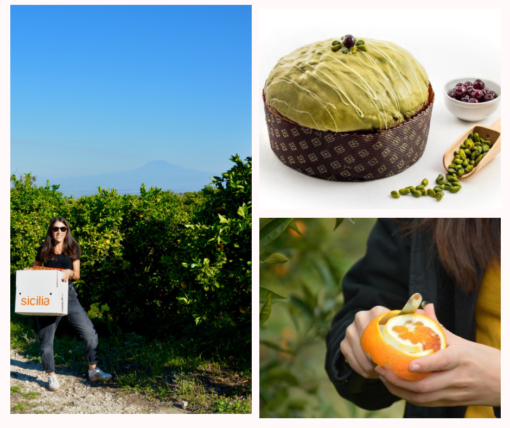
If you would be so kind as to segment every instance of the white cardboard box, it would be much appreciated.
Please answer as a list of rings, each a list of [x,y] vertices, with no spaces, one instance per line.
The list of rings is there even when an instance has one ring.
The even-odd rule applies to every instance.
[[[68,311],[68,282],[62,282],[63,273],[58,270],[24,270],[16,272],[16,290],[15,313],[23,315],[58,316],[67,315]]]

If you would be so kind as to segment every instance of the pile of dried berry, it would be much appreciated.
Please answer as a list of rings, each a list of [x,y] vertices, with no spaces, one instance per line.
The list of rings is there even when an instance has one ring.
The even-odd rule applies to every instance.
[[[457,83],[455,87],[447,93],[450,97],[462,102],[475,103],[481,103],[494,100],[499,96],[492,90],[486,88],[485,84],[482,80],[478,79],[473,82],[467,81],[463,83]]]

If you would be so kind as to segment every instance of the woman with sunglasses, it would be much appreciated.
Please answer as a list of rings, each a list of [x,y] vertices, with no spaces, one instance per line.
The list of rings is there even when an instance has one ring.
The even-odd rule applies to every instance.
[[[67,318],[77,330],[84,341],[86,346],[86,355],[89,368],[88,374],[91,381],[106,381],[111,379],[111,375],[104,372],[97,367],[98,359],[98,336],[90,319],[78,299],[72,281],[80,279],[80,247],[73,237],[66,219],[62,217],[56,217],[51,220],[44,243],[39,249],[33,267],[42,266],[63,269],[63,276],[62,281],[68,281],[69,287],[68,313]],[[54,392],[60,388],[55,372],[53,349],[53,341],[58,324],[62,318],[61,316],[37,316],[42,364],[49,377],[49,389]]]

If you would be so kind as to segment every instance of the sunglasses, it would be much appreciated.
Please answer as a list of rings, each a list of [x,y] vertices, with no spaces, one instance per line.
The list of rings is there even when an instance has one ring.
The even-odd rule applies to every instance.
[[[67,231],[67,227],[53,227],[52,230],[54,232],[58,232],[60,230],[61,232],[65,232]]]

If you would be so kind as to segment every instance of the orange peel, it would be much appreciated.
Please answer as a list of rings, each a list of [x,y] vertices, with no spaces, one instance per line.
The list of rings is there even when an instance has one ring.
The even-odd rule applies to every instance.
[[[387,313],[382,314],[372,320],[365,329],[361,338],[361,346],[368,358],[379,366],[388,366],[398,377],[410,381],[418,381],[426,378],[431,373],[413,373],[408,370],[409,365],[413,360],[427,356],[447,347],[446,337],[440,325],[436,321],[425,315],[415,313],[399,315],[400,310],[389,312],[395,315],[384,324],[378,323]]]

